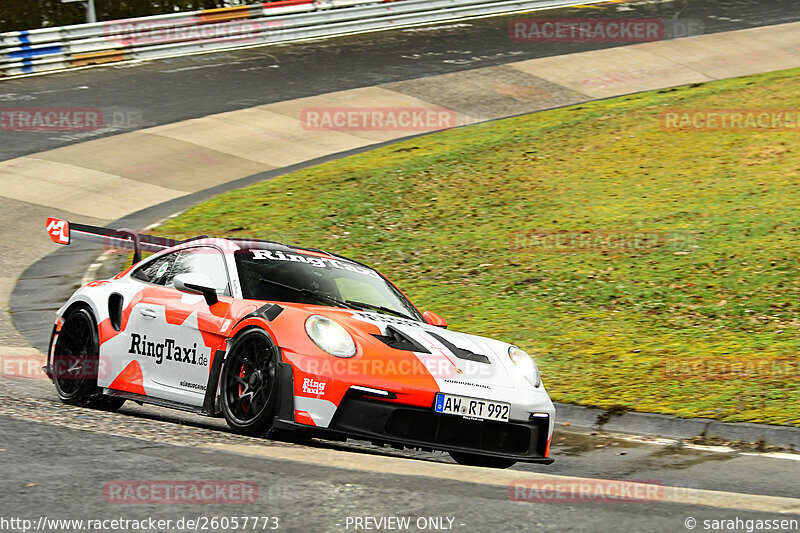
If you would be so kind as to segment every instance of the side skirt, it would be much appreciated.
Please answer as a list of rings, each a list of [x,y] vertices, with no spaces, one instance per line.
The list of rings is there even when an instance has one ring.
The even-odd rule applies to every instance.
[[[169,400],[145,396],[130,392],[104,388],[103,393],[107,395],[137,402],[189,412],[206,416],[213,416],[213,414],[205,409],[205,407],[200,407],[184,404]]]

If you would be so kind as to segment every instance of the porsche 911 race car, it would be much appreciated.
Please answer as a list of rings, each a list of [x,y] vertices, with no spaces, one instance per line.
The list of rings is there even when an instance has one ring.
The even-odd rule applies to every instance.
[[[91,282],[79,289],[57,312],[45,369],[63,402],[116,411],[126,400],[224,417],[233,432],[252,435],[275,431],[338,439],[354,438],[383,445],[445,451],[461,464],[506,467],[517,461],[547,463],[555,411],[532,358],[519,348],[500,341],[447,330],[445,320],[431,312],[421,313],[389,279],[362,263],[318,249],[290,246],[273,242],[202,237],[178,241],[122,230],[92,227],[50,217],[46,226],[52,241],[64,245],[78,239],[104,243],[107,247],[134,250],[134,265],[111,279]],[[143,250],[154,254],[141,260]]]

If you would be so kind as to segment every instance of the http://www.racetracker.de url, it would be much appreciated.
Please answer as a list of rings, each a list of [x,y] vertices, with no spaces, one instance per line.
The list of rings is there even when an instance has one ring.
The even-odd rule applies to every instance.
[[[156,533],[209,532],[224,531],[228,532],[243,531],[275,531],[280,529],[281,521],[278,516],[233,516],[201,516],[166,519],[147,517],[136,519],[120,518],[87,518],[83,519],[67,518],[55,518],[43,516],[33,518],[17,517],[0,517],[0,531],[4,533],[66,533],[81,532],[102,533],[123,532]]]

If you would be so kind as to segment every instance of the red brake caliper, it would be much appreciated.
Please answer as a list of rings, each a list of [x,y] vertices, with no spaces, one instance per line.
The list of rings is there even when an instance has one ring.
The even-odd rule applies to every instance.
[[[246,374],[246,370],[244,365],[242,365],[239,376],[243,380]],[[244,386],[240,382],[238,386],[239,388],[239,396],[241,397],[245,391]],[[247,410],[249,404],[246,400],[242,400],[242,410],[245,411]]]

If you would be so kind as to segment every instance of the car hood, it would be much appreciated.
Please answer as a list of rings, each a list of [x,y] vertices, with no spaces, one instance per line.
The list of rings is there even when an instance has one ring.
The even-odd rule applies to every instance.
[[[473,388],[511,388],[525,385],[518,380],[519,376],[508,356],[509,344],[491,339],[444,329],[420,322],[374,312],[337,309],[335,313],[325,313],[351,330],[356,330],[363,336],[368,335],[390,349],[383,351],[388,357],[403,357],[403,353],[417,358],[423,363],[437,382],[464,385]],[[409,342],[401,342],[398,349],[397,339],[404,339]]]

